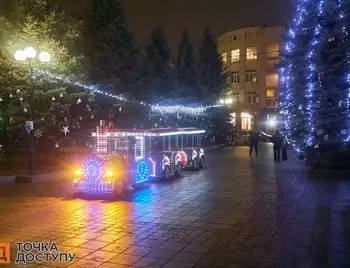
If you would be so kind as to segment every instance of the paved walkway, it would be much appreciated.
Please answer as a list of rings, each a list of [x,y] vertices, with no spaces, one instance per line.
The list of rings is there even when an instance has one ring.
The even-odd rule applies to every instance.
[[[185,177],[169,182],[155,183],[130,195],[123,200],[113,201],[105,201],[93,199],[73,199],[69,180],[60,180],[43,183],[20,185],[0,185],[0,242],[35,241],[55,241],[61,251],[77,252],[77,257],[74,263],[44,263],[52,267],[145,267],[172,267],[176,268],[197,267],[342,267],[350,267],[350,181],[326,180],[308,180],[303,163],[294,159],[287,162],[274,164],[270,145],[261,145],[261,155],[249,159],[247,147],[235,148],[231,151],[223,150],[210,152],[208,166],[200,172],[186,172]],[[12,257],[17,252],[13,248]]]

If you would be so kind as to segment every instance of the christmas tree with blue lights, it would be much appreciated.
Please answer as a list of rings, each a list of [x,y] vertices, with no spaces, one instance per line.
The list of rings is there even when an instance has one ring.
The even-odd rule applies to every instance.
[[[283,118],[283,127],[294,149],[301,155],[305,156],[311,166],[322,168],[329,165],[336,169],[345,167],[350,158],[349,148],[350,132],[350,36],[350,0],[317,0],[311,1],[299,0],[297,6],[296,13],[291,27],[287,33],[284,51],[280,69],[281,82],[280,105],[280,113]]]

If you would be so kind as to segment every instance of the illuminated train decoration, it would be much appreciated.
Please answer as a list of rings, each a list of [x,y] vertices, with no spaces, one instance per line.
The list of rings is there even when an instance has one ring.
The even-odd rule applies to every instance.
[[[115,178],[114,177],[114,173],[105,160],[101,158],[96,155],[93,155],[86,160],[80,169],[76,170],[76,174],[75,175],[73,184],[77,191],[82,192],[107,192],[112,193],[114,189],[113,183]]]
[[[145,182],[150,180],[150,166],[148,162],[144,159],[138,161],[135,167],[135,173],[136,181],[137,185],[139,183]]]
[[[95,154],[89,157],[75,173],[73,185],[75,192],[94,192],[116,194],[121,194],[126,190],[148,182],[155,178],[163,178],[168,179],[173,176],[180,177],[184,168],[191,167],[199,168],[204,166],[200,159],[204,160],[204,151],[200,147],[200,140],[199,135],[206,131],[193,128],[172,129],[170,128],[165,129],[131,130],[123,130],[107,128],[105,122],[101,121],[96,132],[91,135],[95,138],[95,144],[94,148]],[[195,158],[191,153],[199,151],[198,157]]]

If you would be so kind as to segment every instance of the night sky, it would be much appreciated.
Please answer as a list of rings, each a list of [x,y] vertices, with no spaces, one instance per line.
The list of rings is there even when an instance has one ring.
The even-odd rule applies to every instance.
[[[264,25],[273,26],[287,25],[291,18],[293,9],[291,4],[296,0],[124,0],[124,6],[127,19],[138,43],[143,45],[147,43],[151,32],[156,25],[163,26],[170,44],[172,48],[176,48],[183,28],[188,29],[194,42],[197,43],[204,28],[208,25],[215,37],[217,37],[228,31],[244,27]],[[82,11],[82,5],[85,6],[92,0],[57,0],[67,6],[75,6],[74,10]]]
[[[142,44],[147,43],[152,28],[157,25],[163,26],[169,41],[173,48],[176,46],[181,34],[182,28],[187,28],[195,42],[199,41],[202,30],[208,25],[214,35],[217,37],[228,31],[244,27],[255,26],[266,24],[270,26],[287,25],[292,15],[292,9],[291,0],[125,0],[124,5],[127,18],[138,42]]]

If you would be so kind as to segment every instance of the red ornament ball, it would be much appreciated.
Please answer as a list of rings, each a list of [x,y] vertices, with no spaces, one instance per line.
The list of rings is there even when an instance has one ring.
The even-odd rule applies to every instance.
[[[15,125],[16,123],[16,122],[15,118],[10,118],[10,125]]]

